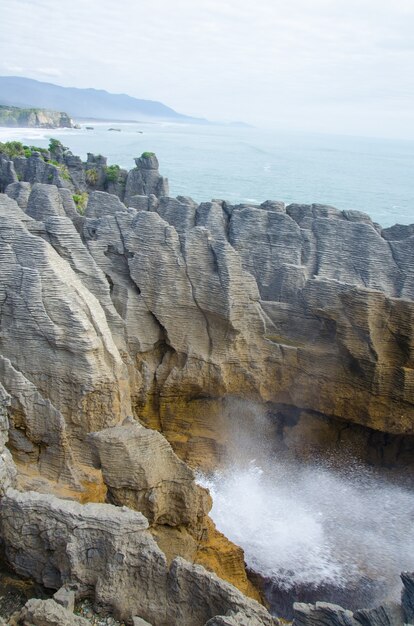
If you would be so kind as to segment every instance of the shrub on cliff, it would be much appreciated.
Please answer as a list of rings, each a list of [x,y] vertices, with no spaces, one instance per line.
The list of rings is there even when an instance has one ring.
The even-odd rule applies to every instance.
[[[28,146],[23,146],[22,142],[14,141],[10,142],[6,142],[4,143],[0,142],[0,154],[4,154],[7,158],[12,159],[19,156],[26,156],[25,152],[25,148]]]
[[[51,138],[49,142],[49,151],[53,154],[59,153],[69,149],[65,146],[58,140],[54,138]]]
[[[155,156],[155,153],[153,152],[146,151],[141,154],[141,158],[150,158]]]
[[[106,182],[110,182],[115,183],[119,180],[118,179],[120,173],[120,169],[121,169],[119,165],[118,166],[117,164],[106,167],[105,172],[106,178]]]
[[[82,193],[72,195],[77,210],[79,214],[83,215],[85,211],[88,199],[88,195],[87,191]]]
[[[87,169],[85,173],[85,177],[86,181],[89,185],[94,186],[97,184],[98,180],[98,171],[94,168],[89,168],[91,169]]]

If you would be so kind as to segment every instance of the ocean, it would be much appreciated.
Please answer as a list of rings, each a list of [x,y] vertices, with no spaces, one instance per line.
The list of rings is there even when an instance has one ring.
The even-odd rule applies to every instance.
[[[140,123],[90,122],[79,129],[60,129],[56,130],[0,128],[0,141],[15,140],[46,147],[50,137],[58,138],[75,153],[86,159],[87,152],[99,153],[108,157],[108,164],[116,164],[129,169],[135,165],[133,159],[145,151],[155,151],[160,163],[160,172],[169,178],[171,196],[187,195],[200,202],[218,198],[234,203],[260,203],[266,200],[282,200],[286,202],[330,204],[340,209],[356,209],[368,213],[372,219],[385,227],[396,223],[405,224],[414,223],[414,141],[269,131],[253,128],[207,125],[188,125],[168,123]],[[86,125],[93,126],[93,130],[86,130]],[[120,132],[108,131],[116,127]]]

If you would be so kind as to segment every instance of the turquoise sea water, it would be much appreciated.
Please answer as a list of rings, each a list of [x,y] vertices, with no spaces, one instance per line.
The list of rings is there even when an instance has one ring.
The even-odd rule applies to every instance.
[[[33,129],[0,129],[0,140],[18,139],[45,147],[50,136],[57,137],[75,153],[86,159],[86,152],[101,153],[108,157],[109,164],[116,163],[129,169],[134,166],[133,157],[138,156],[144,151],[154,151],[160,160],[160,172],[169,178],[171,196],[188,195],[201,202],[220,197],[232,203],[245,202],[259,203],[268,199],[290,202],[331,204],[341,209],[356,209],[364,211],[383,226],[399,223],[414,223],[414,142],[381,139],[268,131],[252,128],[142,123],[138,124],[90,122],[94,130],[86,131],[84,123],[80,130],[69,129],[48,131]],[[111,128],[120,128],[121,132],[107,131]]]

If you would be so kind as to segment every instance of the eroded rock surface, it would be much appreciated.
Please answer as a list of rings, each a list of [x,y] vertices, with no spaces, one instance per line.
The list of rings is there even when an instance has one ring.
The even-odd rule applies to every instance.
[[[275,626],[279,623],[258,603],[248,599],[234,587],[198,565],[194,565],[180,558],[175,559],[169,568],[165,557],[148,530],[148,522],[143,515],[127,508],[103,504],[79,504],[74,502],[32,492],[21,493],[10,489],[0,502],[0,529],[8,560],[19,574],[30,577],[52,589],[60,588],[63,584],[76,589],[79,596],[92,594],[97,605],[108,608],[120,619],[127,620],[138,615],[155,626],[202,626],[215,615],[222,615],[234,610],[261,626]],[[42,610],[48,608],[42,603]]]
[[[31,599],[26,604],[19,617],[20,622],[22,626],[89,626],[91,622],[81,617],[77,616],[54,601],[50,599],[46,600],[36,599]]]
[[[158,546],[145,528],[155,568],[147,576],[157,575],[167,604],[175,593],[174,619],[203,624],[212,617],[241,621],[233,609],[243,596],[228,602],[220,584],[192,563],[198,561],[254,595],[244,570],[243,553],[216,531],[208,518],[209,498],[194,482],[192,472],[177,458],[161,434],[142,427],[142,423],[163,433],[179,457],[193,467],[216,468],[232,435],[225,416],[232,398],[254,401],[277,417],[284,444],[298,455],[301,433],[311,434],[316,451],[358,436],[362,457],[368,440],[379,442],[380,462],[409,464],[414,448],[414,231],[410,226],[382,230],[362,213],[318,205],[289,205],[278,202],[232,206],[220,199],[198,205],[188,197],[169,198],[167,183],[159,174],[157,159],[150,154],[137,160],[137,167],[128,174],[120,170],[109,188],[105,157],[89,155],[86,165],[63,149],[54,155],[59,167],[34,156],[0,161],[0,183],[8,195],[0,194],[0,382],[8,395],[8,445],[18,472],[19,488],[55,493],[82,501],[109,501],[136,509],[147,515]],[[201,599],[191,616],[180,595],[186,586],[194,595],[208,587],[208,598],[215,596],[214,615],[207,614],[210,600]],[[5,489],[14,484],[13,461],[7,449],[2,448],[0,462]],[[77,214],[71,191],[78,188],[91,190],[85,216]],[[35,568],[22,545],[15,550],[9,545],[15,567]],[[41,575],[58,587],[66,580],[57,561]],[[97,596],[109,603],[109,583],[101,582]],[[38,509],[40,517],[56,505],[48,501]],[[128,615],[147,616],[130,606]],[[164,624],[150,613],[149,622]],[[68,534],[78,532],[68,522]],[[72,182],[63,180],[67,168]],[[189,561],[173,560],[178,554]]]

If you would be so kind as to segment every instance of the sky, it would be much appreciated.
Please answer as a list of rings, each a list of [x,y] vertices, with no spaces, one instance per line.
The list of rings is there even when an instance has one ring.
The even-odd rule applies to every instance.
[[[0,75],[25,76],[66,86],[93,87],[146,99],[158,100],[182,113],[212,120],[231,121],[241,120],[262,127],[292,130],[414,139],[414,0],[152,0],[0,0]]]

